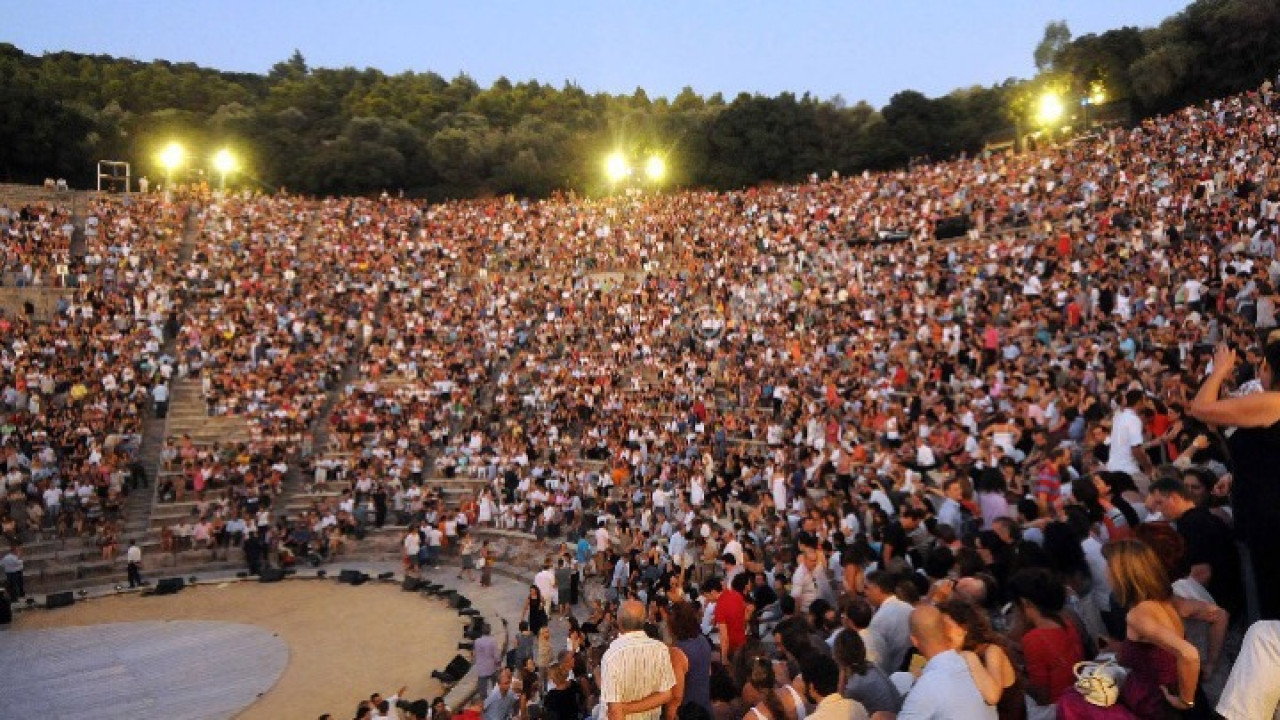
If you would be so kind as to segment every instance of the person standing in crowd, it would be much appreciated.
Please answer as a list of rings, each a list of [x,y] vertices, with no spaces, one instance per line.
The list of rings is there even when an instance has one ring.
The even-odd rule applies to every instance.
[[[24,562],[22,558],[22,549],[20,545],[13,543],[9,545],[9,550],[0,560],[0,567],[3,567],[6,577],[6,583],[9,599],[15,601],[25,597],[24,570]]]
[[[142,551],[135,540],[130,541],[129,547],[126,553],[127,569],[128,580],[130,588],[135,588],[144,584],[141,575]]]
[[[552,567],[552,561],[548,559],[544,561],[542,569],[535,574],[533,581],[538,590],[544,605],[543,610],[549,617],[557,607],[558,596],[557,591],[557,581],[555,573]]]
[[[1276,573],[1275,562],[1280,556],[1280,486],[1275,471],[1280,467],[1280,393],[1277,389],[1277,369],[1280,365],[1280,330],[1268,334],[1256,376],[1264,391],[1235,397],[1223,397],[1223,386],[1234,376],[1238,360],[1234,350],[1224,345],[1215,351],[1212,369],[1189,407],[1189,414],[1202,421],[1223,428],[1235,428],[1226,436],[1231,462],[1230,495],[1234,512],[1235,532],[1247,548],[1257,590],[1259,618],[1269,620],[1280,620],[1280,573]]]
[[[1106,465],[1108,471],[1125,473],[1132,477],[1139,488],[1145,490],[1150,470],[1150,460],[1144,449],[1144,428],[1138,409],[1144,400],[1144,392],[1139,389],[1128,389],[1120,397],[1122,404],[1112,420],[1108,459]]]
[[[734,579],[734,585],[720,592],[720,579],[714,579],[713,592],[719,592],[715,598],[714,623],[719,632],[720,652],[721,661],[727,664],[731,662],[735,654],[746,643],[747,617],[747,602],[743,593],[748,582],[748,577],[740,572]]]
[[[473,652],[474,670],[477,677],[477,692],[484,697],[488,697],[488,692],[502,664],[501,649],[491,632],[487,631],[474,641]]]
[[[601,661],[600,701],[605,708],[604,717],[608,720],[658,720],[664,705],[670,701],[676,681],[668,649],[664,644],[647,636],[644,631],[647,610],[643,604],[633,599],[621,603],[618,615],[618,622],[621,633],[605,653]]]
[[[683,683],[683,702],[693,703],[706,710],[710,714],[713,710],[711,703],[710,687],[713,653],[710,643],[700,631],[699,613],[695,605],[685,600],[671,605],[667,613],[667,626],[674,645],[684,654],[687,666]]]
[[[402,561],[404,572],[411,575],[418,572],[418,563],[421,547],[421,539],[417,524],[410,524],[406,531],[402,541]]]
[[[512,717],[519,701],[522,688],[517,686],[513,679],[512,670],[503,668],[498,675],[496,686],[483,696],[483,720],[507,720]]]
[[[540,632],[548,623],[548,616],[541,592],[537,585],[531,585],[525,602],[521,619],[528,622],[530,634],[536,638]]]
[[[266,552],[262,540],[262,535],[256,531],[250,530],[246,535],[242,548],[244,553],[247,570],[251,576],[260,575],[263,568]]]
[[[169,402],[170,391],[167,382],[161,381],[155,385],[152,391],[152,396],[154,404],[154,412],[157,419],[166,419]]]

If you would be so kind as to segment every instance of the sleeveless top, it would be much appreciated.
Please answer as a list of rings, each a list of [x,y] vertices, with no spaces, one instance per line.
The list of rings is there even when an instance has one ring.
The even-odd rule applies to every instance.
[[[683,640],[675,644],[688,657],[688,668],[685,679],[684,701],[694,703],[712,713],[710,694],[710,673],[712,661],[712,652],[710,644],[703,635]]]
[[[1150,643],[1124,640],[1116,653],[1119,664],[1128,669],[1129,674],[1121,690],[1120,703],[1143,720],[1158,720],[1174,713],[1165,700],[1161,687],[1177,688],[1177,658],[1170,652]]]

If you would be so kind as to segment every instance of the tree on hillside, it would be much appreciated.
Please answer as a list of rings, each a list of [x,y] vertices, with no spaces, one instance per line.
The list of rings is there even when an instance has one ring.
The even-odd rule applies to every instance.
[[[1055,63],[1058,55],[1067,45],[1071,40],[1071,32],[1065,20],[1050,21],[1046,26],[1043,37],[1034,50],[1034,60],[1037,70],[1042,72],[1055,70]]]

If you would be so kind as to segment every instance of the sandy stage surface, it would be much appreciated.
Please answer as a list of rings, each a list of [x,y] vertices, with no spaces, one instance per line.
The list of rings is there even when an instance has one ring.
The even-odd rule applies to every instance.
[[[455,654],[465,623],[444,602],[401,591],[398,584],[375,582],[360,586],[341,585],[333,581],[294,580],[269,584],[250,582],[190,586],[177,595],[161,597],[117,596],[86,601],[62,610],[22,612],[12,627],[18,630],[154,620],[215,620],[257,625],[278,634],[289,646],[289,661],[280,679],[266,694],[236,717],[249,719],[314,718],[327,711],[337,718],[351,717],[359,700],[376,691],[388,695],[407,684],[406,699],[431,698],[442,693],[439,683],[429,677],[432,670],[441,669]]]

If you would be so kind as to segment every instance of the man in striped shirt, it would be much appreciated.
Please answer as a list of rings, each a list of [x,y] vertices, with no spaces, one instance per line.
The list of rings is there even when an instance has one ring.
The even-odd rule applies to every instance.
[[[618,622],[622,633],[611,645],[604,655],[601,664],[601,702],[605,707],[607,720],[656,720],[660,717],[663,705],[670,701],[676,682],[669,649],[662,642],[650,638],[644,633],[645,606],[637,601],[626,601],[619,607]]]

